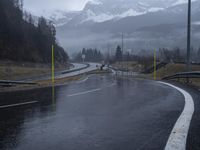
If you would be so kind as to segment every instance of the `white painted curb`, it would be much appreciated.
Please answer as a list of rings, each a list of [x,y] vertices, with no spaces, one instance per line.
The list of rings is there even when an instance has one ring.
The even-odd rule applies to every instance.
[[[183,94],[185,99],[185,104],[184,109],[177,121],[172,131],[165,147],[165,150],[184,150],[186,149],[186,145],[188,133],[190,125],[194,111],[194,102],[192,97],[189,93],[182,89],[171,84],[163,82],[159,82],[161,83],[169,86],[174,88]]]

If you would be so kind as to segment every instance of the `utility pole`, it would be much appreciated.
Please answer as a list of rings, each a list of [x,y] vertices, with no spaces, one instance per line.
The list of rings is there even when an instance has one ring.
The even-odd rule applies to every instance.
[[[124,36],[122,31],[122,68],[124,68],[123,62],[124,58]],[[123,73],[123,72],[122,71],[122,73]]]
[[[123,55],[124,45],[124,34],[122,32],[122,53]]]
[[[188,0],[188,20],[187,35],[187,71],[189,72],[191,68],[190,67],[190,57],[191,53],[190,55],[191,45],[191,0]]]

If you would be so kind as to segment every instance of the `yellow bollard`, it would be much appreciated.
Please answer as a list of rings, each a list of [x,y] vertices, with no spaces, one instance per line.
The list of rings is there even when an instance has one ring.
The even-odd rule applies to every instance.
[[[53,111],[55,111],[55,75],[54,62],[54,47],[52,44],[52,103]]]
[[[52,84],[54,85],[55,80],[54,77],[55,76],[54,71],[54,46],[52,44]]]
[[[156,58],[157,60],[156,55],[156,48],[154,51],[154,80],[158,79],[157,78],[157,74],[156,73],[157,69],[157,65]]]

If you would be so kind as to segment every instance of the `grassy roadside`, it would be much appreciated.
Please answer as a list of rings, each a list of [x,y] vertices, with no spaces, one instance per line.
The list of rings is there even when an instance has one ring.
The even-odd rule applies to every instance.
[[[127,62],[117,62],[113,64],[112,63],[112,67],[119,69],[127,69],[134,72],[141,72],[143,70],[144,66],[141,64],[136,63],[138,62],[133,61],[129,61]]]
[[[0,80],[16,80],[25,78],[29,77],[33,77],[42,75],[51,73],[51,64],[47,64],[31,63],[16,63],[8,61],[7,62],[3,61],[0,61]],[[65,64],[67,65],[56,65],[55,70],[56,71],[58,71],[69,68],[69,65]]]
[[[169,64],[162,68],[157,71],[157,77],[158,79],[162,79],[164,77],[173,75],[177,73],[184,72],[186,71],[186,65],[184,64],[171,64],[173,63]],[[191,67],[191,71],[200,71],[200,65],[192,65]],[[151,76],[149,77],[153,78],[153,73],[148,75]]]
[[[184,72],[186,71],[186,65],[184,64],[177,64],[172,63],[168,64],[164,67],[160,68],[162,69],[157,70],[157,80],[161,80],[163,78],[167,76],[169,76],[173,75],[177,73]],[[118,62],[112,65],[115,68],[119,68],[128,67],[129,70],[135,72],[142,72],[140,71],[144,70],[144,65],[140,64],[136,63],[138,62],[131,61],[133,62]],[[134,77],[139,78],[154,80],[154,73],[150,73],[152,74],[139,74],[136,76]],[[197,87],[199,90],[200,88],[200,79],[191,79],[189,85]],[[200,71],[200,65],[192,65],[191,67],[191,71]],[[186,84],[186,79],[180,79],[179,81],[177,80],[174,81],[180,82],[184,84]],[[151,66],[153,65],[151,64],[150,64]]]
[[[157,79],[160,80],[164,77],[173,75],[180,72],[185,72],[186,70],[186,65],[184,64],[171,64],[173,63],[169,64],[162,68],[157,71]],[[199,90],[200,86],[200,79],[190,79],[190,81],[189,85],[197,87]],[[191,67],[191,71],[200,71],[200,65],[192,65]],[[186,84],[186,79],[182,79],[178,80],[179,79],[173,81],[175,81],[180,82],[184,84]],[[150,79],[153,79],[153,73],[149,74],[147,74],[146,77]]]
[[[102,71],[100,70],[97,70],[93,71],[83,74],[71,77],[68,77],[60,79],[55,79],[54,85],[53,83],[52,85],[52,81],[50,78],[49,80],[35,81],[34,82],[38,84],[34,85],[19,85],[8,87],[0,87],[0,92],[12,92],[16,91],[29,90],[33,89],[49,87],[61,85],[69,84],[69,83],[77,81],[83,79],[88,75],[95,74],[103,75],[104,74],[109,73],[109,71],[107,70]]]

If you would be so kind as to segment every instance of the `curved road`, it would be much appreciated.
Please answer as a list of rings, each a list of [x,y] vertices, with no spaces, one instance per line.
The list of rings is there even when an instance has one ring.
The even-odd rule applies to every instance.
[[[93,70],[94,63],[90,63],[87,65],[88,64],[74,63],[73,64],[74,67],[66,70],[55,72],[55,78],[59,78],[70,77],[76,75],[78,75],[80,71],[85,73],[86,71],[87,73],[87,70],[92,68]],[[43,80],[47,80],[52,78],[52,75],[50,74],[46,74],[42,75],[31,77],[24,78],[19,80],[20,81],[30,81]]]
[[[82,74],[96,70],[97,70],[97,66],[101,65],[97,63],[89,63],[89,66],[87,68],[81,69],[78,71],[76,71],[64,74],[57,75],[55,78],[58,79],[68,77],[74,76]]]
[[[0,105],[9,107],[0,109],[0,149],[5,150],[55,150],[160,150],[164,149],[173,128],[176,122],[183,110],[185,104],[183,95],[177,90],[169,86],[154,81],[134,79],[124,79],[116,78],[107,74],[106,76],[92,76],[82,82],[79,81],[65,86],[55,87],[55,93],[52,95],[52,88],[39,89],[28,92],[24,91],[12,93],[8,93],[0,94]],[[199,93],[191,89],[188,91],[194,95],[195,107],[194,120],[192,120],[191,127],[189,133],[187,149],[199,149],[199,114],[199,108],[195,109],[199,102]],[[38,101],[28,105],[15,106],[9,105],[19,103]]]

